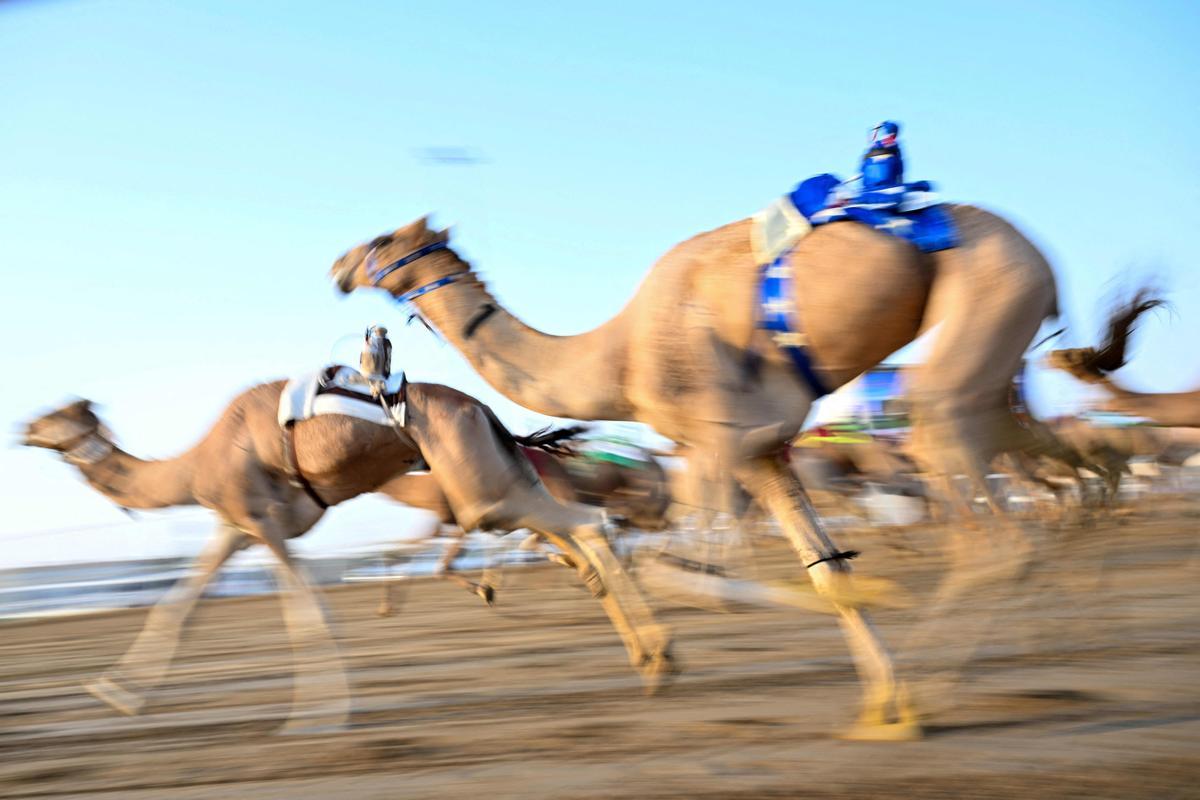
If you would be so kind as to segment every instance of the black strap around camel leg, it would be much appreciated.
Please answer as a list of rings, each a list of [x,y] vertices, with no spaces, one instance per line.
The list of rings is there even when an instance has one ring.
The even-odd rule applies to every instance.
[[[838,562],[851,560],[860,555],[860,551],[851,550],[845,551],[836,551],[829,555],[818,559],[806,565],[806,570],[822,563],[838,561]]]
[[[330,505],[324,501],[301,472],[298,462],[295,445],[295,420],[286,423],[284,427],[284,447],[286,460],[292,482],[297,485],[323,510],[328,509]]]

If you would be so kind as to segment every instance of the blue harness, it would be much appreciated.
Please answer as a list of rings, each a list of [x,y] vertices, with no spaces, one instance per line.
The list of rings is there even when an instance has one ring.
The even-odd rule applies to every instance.
[[[382,280],[392,273],[432,253],[442,250],[448,249],[448,243],[444,242],[435,242],[420,248],[382,267],[377,267],[373,250],[365,258],[365,269],[372,286],[378,287]],[[460,279],[467,272],[451,273],[397,297],[396,302],[402,304],[413,300],[446,285],[453,283]]]
[[[958,246],[959,240],[953,220],[941,204],[918,204],[911,201],[932,188],[926,181],[865,190],[840,205],[830,206],[829,202],[842,183],[832,174],[822,174],[801,182],[788,197],[791,203],[814,227],[838,221],[853,221],[868,225],[878,231],[905,239],[924,252],[933,252]],[[760,269],[758,292],[758,327],[770,334],[773,341],[789,358],[798,376],[819,399],[830,391],[817,372],[808,351],[807,337],[801,331],[798,309],[795,304],[794,275],[790,248]]]
[[[759,316],[758,327],[768,332],[774,342],[789,358],[795,370],[818,400],[831,392],[816,372],[808,353],[806,336],[800,332],[799,318],[794,299],[794,277],[789,251],[783,253],[771,263],[762,266],[760,270],[758,297]]]

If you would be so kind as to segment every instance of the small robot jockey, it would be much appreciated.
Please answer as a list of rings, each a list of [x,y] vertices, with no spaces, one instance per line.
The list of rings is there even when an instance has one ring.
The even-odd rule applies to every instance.
[[[377,325],[367,329],[364,338],[363,350],[360,356],[360,370],[370,387],[372,395],[378,398],[385,392],[391,369],[391,358],[392,346],[387,336],[387,328]]]
[[[884,121],[874,128],[871,135],[870,146],[862,159],[861,172],[862,188],[864,192],[878,191],[903,185],[903,161],[898,140],[899,126],[896,122]]]

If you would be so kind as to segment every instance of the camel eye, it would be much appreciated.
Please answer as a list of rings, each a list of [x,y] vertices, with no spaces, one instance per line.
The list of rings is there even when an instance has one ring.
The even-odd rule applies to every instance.
[[[385,234],[377,237],[368,244],[368,249],[377,249],[391,243],[393,237],[389,234]]]

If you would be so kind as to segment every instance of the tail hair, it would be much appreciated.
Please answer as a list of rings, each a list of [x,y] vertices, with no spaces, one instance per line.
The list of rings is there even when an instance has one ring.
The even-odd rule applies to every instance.
[[[1168,305],[1163,298],[1156,296],[1156,292],[1146,286],[1137,291],[1129,302],[1117,308],[1110,317],[1106,341],[1098,348],[1091,349],[1089,354],[1081,360],[1080,367],[1094,376],[1101,377],[1122,367],[1127,363],[1126,351],[1130,335],[1135,330],[1137,321],[1144,313]]]
[[[587,425],[575,425],[558,428],[548,426],[541,428],[526,436],[513,436],[514,440],[521,446],[540,450],[557,456],[570,456],[576,453],[569,443],[577,439],[589,429]]]

